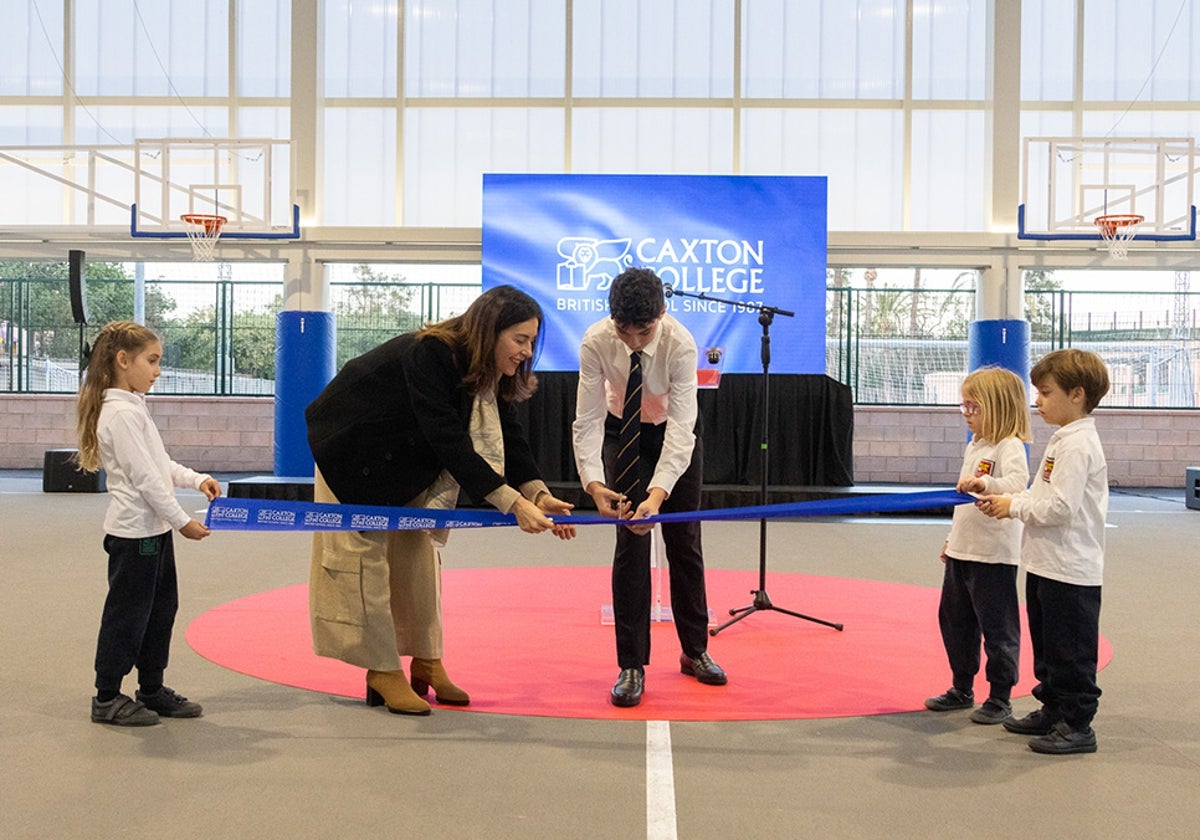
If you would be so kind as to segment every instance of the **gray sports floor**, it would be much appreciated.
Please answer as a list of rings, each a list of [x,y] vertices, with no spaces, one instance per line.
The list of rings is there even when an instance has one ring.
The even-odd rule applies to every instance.
[[[168,683],[207,707],[204,718],[130,731],[90,723],[88,715],[96,625],[106,586],[100,530],[106,495],[42,493],[40,472],[0,472],[0,566],[10,575],[2,597],[0,712],[0,834],[7,838],[405,838],[876,838],[941,837],[1156,838],[1200,836],[1200,653],[1197,607],[1200,592],[1200,511],[1186,509],[1182,489],[1112,494],[1102,630],[1115,646],[1114,660],[1102,673],[1097,755],[1052,758],[1033,754],[1017,736],[967,722],[965,714],[916,713],[830,720],[651,724],[436,712],[426,719],[389,715],[358,702],[270,684],[223,669],[193,654],[182,637],[186,624],[209,608],[243,595],[302,582],[307,574],[308,536],[222,532],[200,543],[177,541],[182,601]],[[936,558],[948,521],[908,518],[773,523],[769,529],[771,569],[938,586],[942,570]],[[611,550],[606,529],[585,529],[573,544],[506,531],[455,534],[445,559],[456,566],[606,564]],[[705,553],[713,568],[744,568],[755,584],[757,523],[706,524]],[[188,509],[203,507],[200,494],[180,494]],[[761,614],[748,621],[790,621],[785,615]],[[538,673],[513,673],[512,680],[537,682]]]

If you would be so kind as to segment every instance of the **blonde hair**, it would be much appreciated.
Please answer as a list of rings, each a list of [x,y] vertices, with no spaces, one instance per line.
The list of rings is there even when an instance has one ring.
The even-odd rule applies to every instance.
[[[971,372],[963,381],[962,390],[964,397],[978,403],[980,407],[980,424],[979,437],[992,443],[997,443],[1010,437],[1015,437],[1027,443],[1032,441],[1028,393],[1025,385],[1015,373],[999,367],[984,367]]]
[[[117,354],[123,350],[134,356],[151,343],[160,341],[159,336],[147,327],[132,321],[113,321],[104,326],[95,339],[89,356],[86,372],[79,389],[77,408],[78,464],[84,471],[95,472],[102,467],[97,430],[97,425],[106,390],[114,385]]]

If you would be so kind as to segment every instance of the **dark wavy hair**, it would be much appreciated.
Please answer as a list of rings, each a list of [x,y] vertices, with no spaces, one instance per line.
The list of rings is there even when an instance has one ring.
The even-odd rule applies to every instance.
[[[494,387],[499,398],[509,402],[520,402],[533,394],[537,386],[537,379],[533,371],[539,345],[535,338],[532,356],[522,362],[514,376],[501,376],[496,364],[495,351],[499,336],[505,329],[532,319],[538,320],[539,338],[544,319],[540,306],[532,297],[510,285],[501,285],[488,290],[478,297],[463,314],[440,322],[427,325],[417,334],[422,337],[431,336],[443,341],[466,359],[467,369],[463,383],[472,394],[479,394]]]
[[[649,268],[629,268],[616,277],[612,282],[609,291],[609,307],[610,315],[617,324],[627,326],[644,326],[656,320],[664,312],[665,302],[663,285],[659,277]]]

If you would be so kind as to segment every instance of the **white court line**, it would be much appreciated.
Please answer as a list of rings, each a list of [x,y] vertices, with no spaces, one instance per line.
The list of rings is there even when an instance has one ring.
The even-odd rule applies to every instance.
[[[646,758],[646,798],[647,840],[677,840],[677,835],[673,765],[669,721],[647,721]]]

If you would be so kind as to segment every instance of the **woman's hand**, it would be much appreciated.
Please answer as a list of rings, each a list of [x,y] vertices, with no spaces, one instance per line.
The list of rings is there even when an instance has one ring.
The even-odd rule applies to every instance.
[[[553,529],[555,525],[553,521],[546,516],[538,506],[523,497],[519,497],[511,512],[516,516],[518,527],[526,533],[540,533],[544,531]]]
[[[536,505],[543,513],[568,517],[574,505],[557,498],[548,493],[543,493],[537,498]],[[568,540],[576,536],[575,525],[569,524],[569,520],[556,522],[552,530],[559,539]]]
[[[209,476],[202,483],[198,489],[211,501],[221,495],[221,488],[219,482]]]

